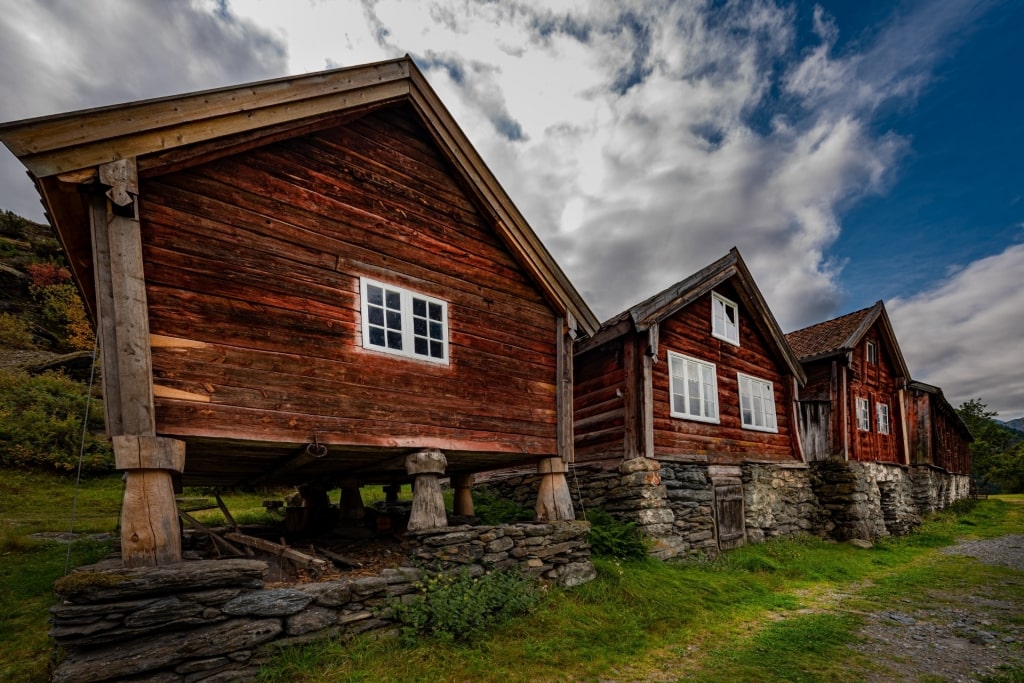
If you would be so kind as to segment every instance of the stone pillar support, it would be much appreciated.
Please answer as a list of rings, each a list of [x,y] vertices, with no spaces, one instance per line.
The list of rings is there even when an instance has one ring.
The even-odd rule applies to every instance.
[[[408,455],[405,462],[407,474],[414,477],[413,500],[410,519],[407,527],[409,531],[417,531],[443,528],[447,527],[447,517],[439,481],[439,477],[444,473],[447,463],[445,456],[439,449],[428,449]]]
[[[125,487],[121,518],[122,561],[126,567],[158,566],[181,562],[181,538],[174,492],[173,475],[183,471],[185,460],[185,442],[173,439],[154,436],[131,436],[121,435],[112,437],[116,468],[125,471]]]
[[[389,507],[395,506],[399,504],[399,495],[401,491],[401,484],[391,484],[383,487],[383,490],[386,496],[385,504]]]
[[[453,512],[455,515],[468,516],[474,516],[474,508],[472,496],[473,474],[466,474],[456,475],[452,477],[452,484],[454,489]]]
[[[542,459],[538,465],[538,473],[542,476],[539,488],[536,506],[536,521],[540,522],[563,521],[570,521],[575,519],[572,501],[565,474],[568,469],[567,464],[559,457]]]
[[[341,523],[358,522],[364,519],[365,514],[365,510],[360,491],[360,483],[358,479],[354,477],[345,477],[340,483],[341,492],[339,502],[339,508]]]

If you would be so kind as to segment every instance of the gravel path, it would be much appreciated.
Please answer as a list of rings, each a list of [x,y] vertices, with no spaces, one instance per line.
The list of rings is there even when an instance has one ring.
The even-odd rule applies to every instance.
[[[936,680],[959,682],[977,681],[996,672],[1003,665],[1024,667],[1024,606],[1006,598],[1006,587],[1024,585],[1024,575],[965,593],[935,592],[933,605],[923,607],[906,599],[892,609],[872,614],[860,634],[865,640],[856,648],[870,655],[886,669],[868,675],[866,680],[879,683],[893,680],[917,681],[926,676]],[[940,550],[941,554],[970,556],[985,564],[1004,566],[1024,572],[1024,535],[1009,535],[993,539],[963,542]]]

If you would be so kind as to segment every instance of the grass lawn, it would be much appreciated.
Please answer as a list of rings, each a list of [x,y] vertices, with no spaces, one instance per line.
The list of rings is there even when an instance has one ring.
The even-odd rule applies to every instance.
[[[551,590],[535,613],[504,626],[489,637],[469,645],[442,645],[428,641],[405,647],[394,641],[363,637],[349,642],[325,641],[280,650],[264,670],[263,681],[546,681],[550,680],[859,681],[874,664],[850,647],[866,612],[882,609],[894,600],[924,600],[935,586],[957,587],[1004,583],[1010,570],[982,565],[968,558],[938,555],[937,549],[961,538],[983,538],[1024,531],[1024,495],[994,498],[937,515],[912,536],[882,541],[869,551],[804,536],[742,548],[714,562],[682,563],[597,561],[599,579],[570,591]],[[47,636],[47,608],[54,603],[51,583],[63,574],[69,546],[28,538],[35,531],[67,531],[76,490],[72,479],[5,470],[0,475],[0,681],[45,681],[54,650]],[[76,530],[90,533],[116,530],[122,480],[116,476],[85,480],[77,493]],[[270,520],[261,501],[272,494],[225,495],[226,504],[240,523]],[[103,544],[79,540],[71,545],[70,566],[92,562],[109,552]],[[1010,599],[1024,602],[1022,581],[1009,582]],[[205,524],[223,521],[217,510],[196,513]],[[381,492],[367,488],[363,501],[372,502]]]

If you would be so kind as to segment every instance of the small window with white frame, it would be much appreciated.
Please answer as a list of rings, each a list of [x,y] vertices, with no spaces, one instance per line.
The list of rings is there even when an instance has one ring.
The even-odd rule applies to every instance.
[[[670,382],[670,415],[674,417],[715,423],[719,422],[717,395],[716,365],[670,351],[668,351]]]
[[[876,403],[877,431],[881,434],[890,434],[890,416],[888,404]]]
[[[444,364],[449,363],[447,308],[446,302],[399,287],[361,277],[360,281],[361,295],[362,335],[364,348]]]
[[[738,308],[737,304],[713,291],[712,293],[712,335],[730,343],[739,346],[739,327]]]
[[[868,399],[864,398],[856,398],[856,417],[858,430],[865,431],[870,431],[871,429],[869,403]]]
[[[877,346],[875,342],[869,340],[866,344],[866,350],[867,362],[873,365],[878,363],[878,359]]]
[[[774,395],[773,383],[743,374],[738,374],[738,379],[740,398],[741,423],[743,428],[778,433]]]

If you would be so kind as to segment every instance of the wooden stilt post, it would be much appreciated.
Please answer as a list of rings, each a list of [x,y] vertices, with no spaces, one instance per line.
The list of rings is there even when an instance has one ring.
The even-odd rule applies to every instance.
[[[365,509],[361,496],[359,480],[353,477],[348,477],[341,481],[341,491],[339,503],[340,516],[342,524],[362,521],[365,515]]]
[[[474,508],[472,496],[473,476],[472,474],[457,475],[452,477],[452,483],[454,488],[453,511],[454,515],[469,516],[474,516]]]
[[[447,526],[447,517],[439,481],[439,476],[443,474],[448,461],[440,450],[429,449],[409,455],[405,462],[407,474],[415,477],[413,493],[413,500],[408,530],[413,531],[444,528]]]
[[[401,484],[392,484],[383,487],[383,490],[386,496],[385,504],[389,507],[395,506],[399,504],[399,495],[401,491]]]
[[[538,472],[542,477],[539,488],[536,506],[536,521],[545,522],[561,520],[574,520],[575,516],[571,496],[565,475],[568,469],[566,463],[559,457],[545,458],[539,463]]]
[[[137,210],[138,181],[135,159],[124,159],[99,166],[99,180],[108,189],[105,195],[94,195],[91,208],[91,226],[96,292],[97,325],[102,356],[105,410],[108,431],[113,441],[116,467],[125,471],[126,481],[121,524],[122,560],[128,567],[164,565],[181,561],[181,539],[174,493],[173,475],[184,471],[185,442],[156,436],[148,315],[140,227]]]

